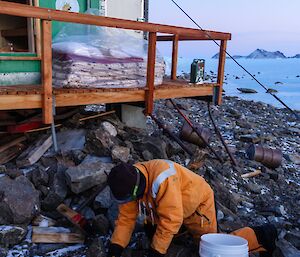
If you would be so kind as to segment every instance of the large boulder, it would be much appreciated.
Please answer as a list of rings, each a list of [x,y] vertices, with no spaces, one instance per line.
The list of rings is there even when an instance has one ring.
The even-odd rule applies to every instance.
[[[107,174],[109,173],[113,166],[111,163],[96,162],[90,163],[85,163],[84,161],[80,165],[67,169],[65,173],[67,182],[70,187],[72,192],[78,194],[87,190],[95,186],[100,185],[105,183],[107,179]]]
[[[108,131],[103,128],[99,128],[88,133],[86,138],[87,142],[86,146],[86,150],[91,153],[100,156],[109,156],[111,155],[111,151],[114,146],[119,144],[119,140],[115,137],[113,133]]]
[[[32,219],[40,210],[39,193],[34,187],[30,181],[24,176],[20,176],[13,180],[7,176],[5,176],[0,178],[0,224],[29,224]]]
[[[63,202],[67,195],[68,191],[67,185],[65,181],[65,176],[63,172],[61,171],[57,171],[54,176],[52,184],[48,193],[46,197],[43,199],[42,204],[42,209],[46,211],[50,211],[54,210]]]

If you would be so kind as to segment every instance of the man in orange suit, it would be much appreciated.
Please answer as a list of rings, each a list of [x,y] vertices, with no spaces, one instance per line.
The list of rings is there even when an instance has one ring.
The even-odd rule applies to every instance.
[[[137,163],[134,165],[124,163],[113,168],[108,178],[108,183],[112,193],[115,198],[119,203],[119,214],[112,237],[108,257],[120,257],[124,248],[128,245],[138,217],[145,219],[145,221],[156,227],[148,257],[159,257],[165,255],[173,238],[178,232],[183,224],[198,242],[203,234],[217,232],[217,224],[214,200],[214,194],[208,183],[200,176],[180,165],[168,160],[150,160],[152,161]],[[249,251],[259,251],[262,256],[270,256],[275,247],[275,239],[278,235],[276,230],[271,224],[252,228],[246,227],[230,233],[244,238],[248,241]]]

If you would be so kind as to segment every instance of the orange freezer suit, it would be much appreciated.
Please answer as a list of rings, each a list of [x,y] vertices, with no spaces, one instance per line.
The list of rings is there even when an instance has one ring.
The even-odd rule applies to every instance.
[[[182,166],[176,163],[166,160],[153,160],[148,162],[138,163],[134,166],[139,169],[146,178],[146,188],[142,199],[124,204],[120,205],[119,210],[119,216],[116,222],[116,226],[111,241],[113,244],[117,244],[125,248],[128,244],[135,226],[136,220],[139,215],[147,214],[147,220],[157,225],[156,231],[152,240],[151,247],[162,254],[166,253],[173,238],[178,232],[183,224],[198,241],[201,235],[208,233],[217,233],[217,225],[214,200],[214,194],[211,188],[203,178]],[[249,250],[263,250],[256,237],[254,230],[248,227],[233,232],[232,234],[245,238],[248,242]]]

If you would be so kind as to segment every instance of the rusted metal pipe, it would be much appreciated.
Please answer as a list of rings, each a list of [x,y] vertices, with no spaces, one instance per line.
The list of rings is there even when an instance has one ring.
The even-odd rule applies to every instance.
[[[195,129],[198,130],[202,137],[205,141],[202,140],[198,135],[191,127],[186,121],[183,126],[180,134],[180,138],[188,142],[199,146],[200,147],[205,147],[208,145],[204,142],[209,142],[212,136],[212,134],[209,129],[205,128],[201,126],[196,126]]]
[[[260,145],[256,145],[252,144],[246,151],[247,155],[250,160],[254,160],[261,163],[267,167],[273,169],[277,168],[281,165],[283,157],[282,151],[278,149],[274,149],[266,148]]]
[[[180,139],[181,138],[177,137],[174,133],[173,134],[170,130],[166,125],[161,122],[152,114],[150,114],[150,116],[155,122],[158,126],[160,128],[170,137],[180,145],[183,150],[191,156],[193,155],[193,152],[188,149]]]
[[[223,137],[214,120],[210,109],[210,104],[208,101],[208,110],[209,116],[214,127],[216,133],[220,139],[222,143],[225,148],[226,152],[227,152],[229,157],[231,161],[234,166],[238,166],[238,165],[234,157],[230,151]]]
[[[185,120],[190,126],[205,143],[209,149],[215,156],[220,162],[221,163],[223,164],[223,160],[222,159],[217,153],[210,145],[206,139],[202,137],[201,132],[200,134],[198,130],[196,130],[193,124],[179,108],[175,102],[171,99],[169,99],[172,104],[176,109],[179,113]]]

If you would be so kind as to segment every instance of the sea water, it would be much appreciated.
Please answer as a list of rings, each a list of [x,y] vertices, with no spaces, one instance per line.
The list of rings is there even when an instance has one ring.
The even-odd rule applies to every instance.
[[[237,61],[253,74],[260,82],[268,88],[274,89],[278,91],[277,96],[293,109],[300,110],[300,59],[238,59]],[[261,101],[280,108],[284,107],[275,99],[269,94],[243,70],[233,61],[229,59],[226,59],[225,72],[226,79],[224,85],[225,94],[229,96],[237,96],[243,99],[248,100]],[[194,59],[183,58],[179,58],[178,63],[178,74],[185,72],[186,73],[190,73],[190,66],[193,60]],[[218,64],[218,59],[206,59],[205,68],[206,73],[210,75],[211,71],[217,74]],[[256,90],[258,94],[244,94],[237,90],[237,88],[248,88]],[[165,58],[167,65],[167,73],[170,73],[171,58],[167,57]]]

